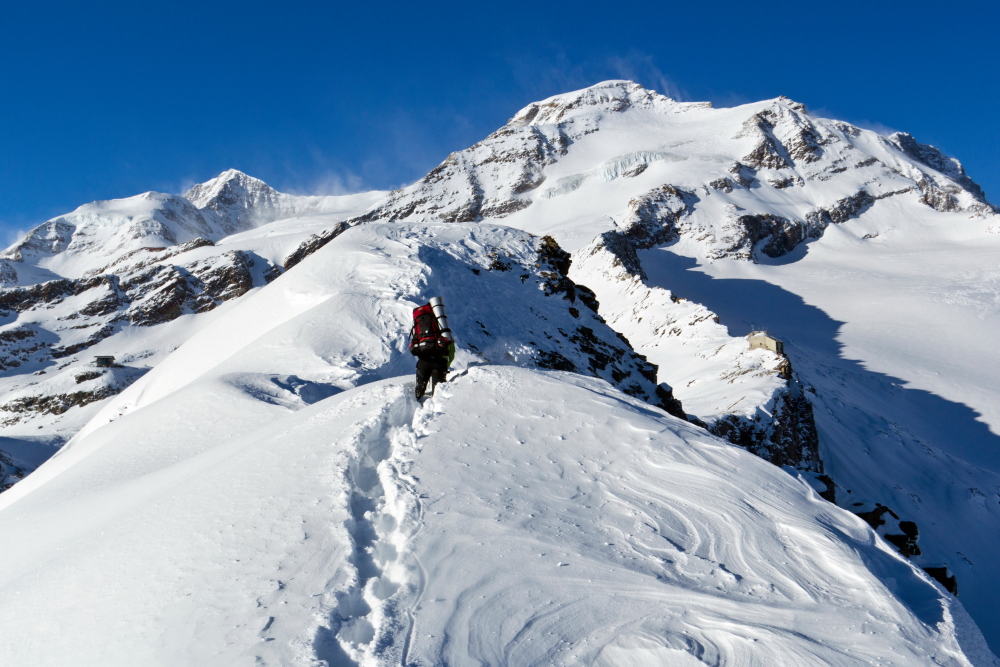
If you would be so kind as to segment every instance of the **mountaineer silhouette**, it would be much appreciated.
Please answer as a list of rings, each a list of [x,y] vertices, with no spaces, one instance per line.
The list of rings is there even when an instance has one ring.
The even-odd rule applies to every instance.
[[[413,326],[410,332],[410,353],[417,357],[415,393],[417,399],[422,400],[430,381],[432,396],[436,385],[447,381],[447,371],[455,355],[455,345],[453,336],[449,327],[442,299],[435,296],[426,304],[413,310]]]

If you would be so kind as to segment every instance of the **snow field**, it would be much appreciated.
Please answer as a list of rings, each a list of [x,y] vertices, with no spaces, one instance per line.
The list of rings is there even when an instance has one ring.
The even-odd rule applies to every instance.
[[[863,522],[817,497],[803,481],[589,377],[509,367],[468,368],[418,409],[409,382],[386,379],[292,411],[215,380],[203,379],[92,434],[101,441],[88,456],[0,512],[0,532],[19,535],[0,566],[0,658],[11,665],[163,665],[480,664],[993,665],[962,607],[878,539]]]
[[[347,231],[275,282],[236,302],[106,406],[58,455],[0,497],[0,533],[10,538],[0,565],[0,660],[6,665],[115,665],[664,664],[994,664],[959,603],[891,551],[862,521],[819,499],[804,482],[592,377],[527,369],[513,354],[529,327],[552,332],[579,320],[568,313],[569,302],[511,271],[488,270],[490,252],[501,262],[533,266],[535,247],[521,231],[483,225],[372,225]],[[414,366],[404,347],[413,304],[442,293],[461,344],[495,345],[497,367],[464,350],[456,377],[419,409],[406,379]]]
[[[731,336],[725,326],[719,324],[717,315],[701,304],[676,296],[662,287],[651,287],[638,277],[631,274],[605,246],[599,238],[576,253],[570,275],[575,281],[594,290],[601,304],[600,311],[611,327],[625,335],[634,348],[659,367],[658,380],[669,384],[687,412],[709,424],[725,414],[742,414],[752,418],[759,410],[773,409],[773,395],[787,385],[778,372],[780,356],[762,349],[751,350],[747,338]]]
[[[805,484],[763,461],[586,377],[505,367],[476,367],[446,386],[416,414],[417,448],[408,474],[418,482],[424,522],[409,546],[427,577],[417,608],[407,664],[597,664],[866,665],[967,664],[963,646],[975,664],[993,664],[977,632],[958,603],[873,535],[865,523],[817,497]],[[401,448],[390,460],[405,459],[410,450]],[[391,664],[377,659],[363,664]]]

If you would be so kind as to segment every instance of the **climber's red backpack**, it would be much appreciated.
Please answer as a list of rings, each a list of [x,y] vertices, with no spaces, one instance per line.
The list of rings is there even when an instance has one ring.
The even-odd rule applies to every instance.
[[[416,355],[431,353],[438,351],[444,352],[450,342],[444,337],[430,304],[426,304],[413,310],[414,325],[411,330],[409,347],[411,354]]]

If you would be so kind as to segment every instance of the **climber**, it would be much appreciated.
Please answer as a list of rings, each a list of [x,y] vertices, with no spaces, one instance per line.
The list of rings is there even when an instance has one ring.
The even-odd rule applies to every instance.
[[[429,381],[431,381],[431,395],[437,384],[445,382],[448,369],[455,356],[455,343],[445,315],[443,302],[440,297],[433,297],[429,303],[414,309],[413,314],[414,323],[410,333],[410,353],[417,357],[415,395],[418,400],[423,398]]]

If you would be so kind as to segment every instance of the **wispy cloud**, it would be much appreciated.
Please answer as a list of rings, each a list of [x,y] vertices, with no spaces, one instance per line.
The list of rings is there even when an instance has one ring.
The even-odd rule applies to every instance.
[[[180,187],[178,193],[182,195],[186,194],[192,187],[199,183],[194,178],[188,177],[181,180]]]
[[[514,78],[532,101],[587,87],[608,79],[628,79],[675,99],[687,102],[690,97],[677,82],[659,67],[653,55],[637,50],[575,62],[562,48],[554,46],[546,53],[527,53],[508,58],[508,63]]]
[[[873,131],[881,135],[887,136],[900,131],[896,129],[883,124],[879,122],[873,122],[865,120],[859,121],[847,121],[861,128]]]
[[[5,227],[3,230],[4,248],[7,248],[24,239],[30,230]]]
[[[366,186],[362,178],[353,174],[338,173],[331,171],[327,171],[312,178],[303,185],[286,187],[286,191],[290,194],[303,195],[313,195],[336,196],[357,193],[372,189]]]
[[[814,117],[834,119],[844,121],[862,129],[869,130],[884,136],[891,135],[899,130],[877,121],[872,121],[865,119],[858,120],[846,117],[827,108],[823,107],[809,108],[809,114]]]
[[[636,51],[631,51],[624,55],[616,55],[607,59],[607,65],[612,71],[616,72],[619,78],[632,80],[642,84],[678,101],[689,101],[689,97],[675,82],[660,69],[652,55]]]

